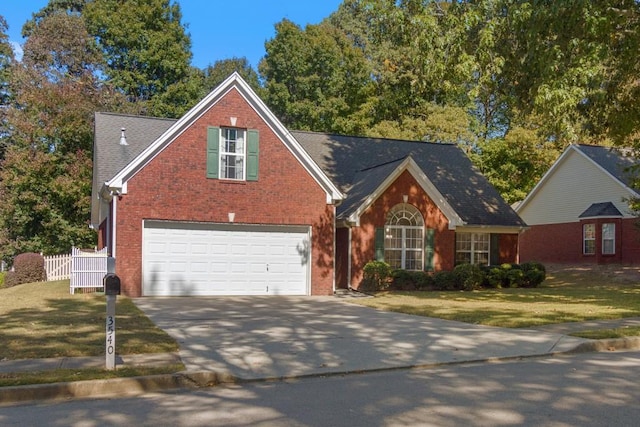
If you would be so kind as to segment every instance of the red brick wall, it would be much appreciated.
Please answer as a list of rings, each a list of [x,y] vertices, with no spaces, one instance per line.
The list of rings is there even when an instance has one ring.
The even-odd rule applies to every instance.
[[[558,224],[536,225],[521,233],[519,246],[520,262],[534,261],[565,264],[584,263],[611,263],[634,264],[640,263],[640,234],[635,224],[637,219],[600,219],[596,220],[585,220],[578,222]],[[616,255],[601,255],[601,224],[606,222],[616,222]],[[583,255],[582,227],[585,222],[596,224],[596,255]]]
[[[448,229],[448,220],[408,171],[404,171],[398,178],[362,215],[360,219],[360,227],[352,227],[352,244],[351,285],[356,289],[362,280],[363,268],[366,263],[375,259],[375,229],[384,226],[388,212],[396,205],[403,202],[403,195],[408,195],[408,203],[419,209],[423,216],[426,228],[436,228],[435,237],[434,266],[436,271],[453,269],[454,263],[455,241],[455,232]]]
[[[132,296],[141,296],[142,221],[148,219],[228,223],[228,212],[235,212],[235,223],[257,224],[298,225],[312,226],[311,292],[315,295],[327,295],[333,292],[333,253],[334,207],[326,204],[326,194],[237,91],[233,89],[128,182],[128,193],[117,202],[117,240],[116,268],[122,283],[123,293]],[[260,138],[259,179],[255,182],[233,182],[216,179],[206,179],[207,126],[229,126],[231,116],[237,117],[236,127],[259,130]]]

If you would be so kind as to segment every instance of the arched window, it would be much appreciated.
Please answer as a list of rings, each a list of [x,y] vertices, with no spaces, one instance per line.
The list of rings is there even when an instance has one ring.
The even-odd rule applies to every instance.
[[[419,210],[410,204],[403,203],[393,207],[387,216],[385,227],[384,256],[385,261],[393,268],[411,270],[423,270],[424,264],[424,220]]]

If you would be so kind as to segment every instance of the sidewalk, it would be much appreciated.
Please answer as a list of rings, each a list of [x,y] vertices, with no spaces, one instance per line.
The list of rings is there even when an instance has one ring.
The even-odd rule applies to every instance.
[[[442,335],[441,339],[425,342],[418,342],[426,337],[395,336],[387,345],[397,349],[397,360],[376,360],[375,354],[358,360],[359,343],[352,343],[344,337],[332,337],[351,357],[334,366],[318,366],[311,370],[283,369],[276,376],[243,375],[248,372],[213,363],[202,367],[187,366],[187,370],[178,373],[142,377],[9,387],[0,387],[0,405],[46,399],[61,399],[134,395],[155,391],[182,388],[206,387],[218,384],[272,379],[345,374],[355,372],[376,371],[388,369],[405,369],[493,360],[511,360],[523,357],[536,357],[583,352],[640,349],[640,337],[609,340],[587,340],[565,335],[580,330],[640,326],[640,318],[549,325],[512,331],[514,345],[505,347],[503,331],[499,328],[483,330],[481,334],[467,335],[463,329],[459,329],[459,335]],[[105,356],[88,357],[20,360],[0,360],[0,376],[13,373],[42,371],[62,369],[104,368]],[[178,353],[160,353],[116,356],[116,366],[160,366],[184,362]],[[403,361],[403,346],[411,345],[410,339],[414,339],[424,357]],[[295,356],[304,357],[304,352],[292,355],[292,366],[300,365]],[[539,340],[532,341],[532,335],[541,336]],[[476,338],[475,344],[467,340],[472,336]]]

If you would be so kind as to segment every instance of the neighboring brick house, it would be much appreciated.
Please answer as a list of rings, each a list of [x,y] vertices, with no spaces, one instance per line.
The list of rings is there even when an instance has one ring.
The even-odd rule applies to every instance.
[[[530,227],[520,237],[520,260],[562,264],[587,263],[603,264],[607,263],[630,264],[640,264],[640,234],[637,227],[637,219],[629,209],[628,199],[640,197],[637,190],[632,187],[629,167],[638,164],[636,160],[619,150],[608,147],[588,145],[571,145],[563,153],[524,200],[515,209]]]
[[[349,137],[287,130],[236,72],[180,119],[173,120],[105,113],[95,114],[94,178],[92,200],[92,226],[99,232],[99,245],[110,249],[126,295],[329,295],[338,287],[359,287],[364,263],[374,259],[384,259],[395,267],[416,270],[452,269],[456,262],[496,263],[517,261],[518,233],[526,226],[456,145]]]

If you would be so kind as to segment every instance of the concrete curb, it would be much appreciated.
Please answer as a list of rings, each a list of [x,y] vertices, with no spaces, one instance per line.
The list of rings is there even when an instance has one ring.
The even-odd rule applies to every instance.
[[[124,378],[79,381],[63,383],[39,384],[20,386],[0,387],[0,405],[30,401],[81,398],[97,398],[131,396],[157,391],[176,389],[210,387],[225,383],[233,383],[238,380],[229,373],[212,371],[198,371]]]
[[[20,386],[0,387],[0,406],[24,402],[29,402],[41,400],[49,400],[79,398],[100,398],[130,396],[140,395],[145,393],[177,389],[202,388],[225,384],[290,380],[298,378],[360,374],[367,372],[377,372],[393,370],[425,368],[472,363],[492,362],[514,360],[524,358],[608,351],[640,349],[640,337],[627,337],[627,338],[596,340],[585,342],[568,351],[525,356],[498,357],[487,359],[449,362],[435,362],[431,364],[391,368],[347,371],[254,379],[244,379],[236,377],[228,372],[216,371],[197,371],[114,379],[80,381],[64,383],[39,384]]]

